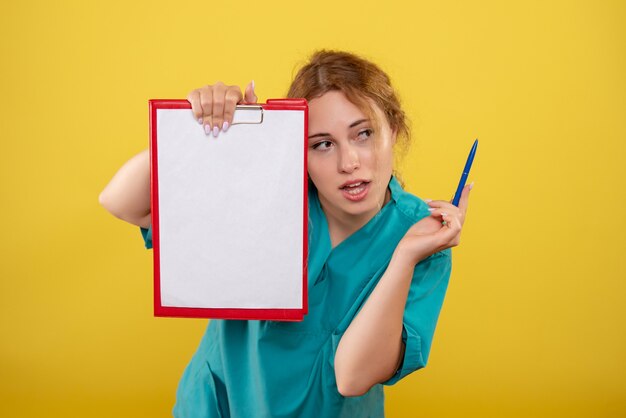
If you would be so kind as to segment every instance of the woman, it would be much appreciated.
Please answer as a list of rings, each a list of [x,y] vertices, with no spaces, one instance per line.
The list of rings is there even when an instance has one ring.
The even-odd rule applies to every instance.
[[[309,313],[302,322],[246,321],[211,320],[204,338],[180,381],[174,412],[175,416],[242,417],[384,417],[383,385],[391,385],[413,371],[426,365],[436,324],[444,298],[451,269],[450,247],[458,245],[471,186],[465,188],[458,208],[445,201],[424,201],[404,191],[393,174],[394,144],[408,139],[407,122],[386,74],[375,65],[353,54],[320,50],[296,75],[287,97],[305,97],[309,103],[308,173],[309,177],[309,243],[308,276]],[[116,216],[142,227],[147,246],[151,247],[148,152],[144,151],[121,168],[101,195],[100,202]],[[239,88],[219,83],[194,90],[188,96],[195,117],[214,138],[230,127],[236,103],[255,103],[254,83],[249,83],[243,95]]]

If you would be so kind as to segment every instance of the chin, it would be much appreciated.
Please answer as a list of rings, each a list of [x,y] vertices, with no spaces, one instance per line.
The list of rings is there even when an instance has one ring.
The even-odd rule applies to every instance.
[[[361,202],[360,204],[342,205],[341,208],[344,212],[352,216],[360,216],[373,213],[371,212],[378,212],[379,208],[375,205],[368,202]]]

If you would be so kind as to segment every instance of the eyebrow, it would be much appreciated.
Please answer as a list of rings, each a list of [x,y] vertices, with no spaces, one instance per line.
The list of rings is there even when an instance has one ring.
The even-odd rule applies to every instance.
[[[361,119],[359,120],[358,120],[349,125],[349,129],[354,127],[364,122],[366,122],[370,120],[368,119]],[[308,139],[312,139],[318,137],[323,137],[330,136],[330,134],[328,133],[318,133],[308,137]]]

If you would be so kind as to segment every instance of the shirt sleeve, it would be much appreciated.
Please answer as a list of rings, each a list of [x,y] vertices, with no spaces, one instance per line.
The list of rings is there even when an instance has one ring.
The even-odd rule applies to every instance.
[[[153,248],[152,243],[152,226],[150,225],[148,229],[141,227],[140,228],[140,229],[142,236],[144,240],[145,248],[149,249]]]
[[[447,249],[431,256],[417,264],[415,268],[411,285],[408,296],[403,318],[402,340],[405,344],[404,358],[398,370],[390,379],[381,384],[386,385],[392,385],[411,373],[426,366],[437,322],[444,300],[451,272],[451,250]]]

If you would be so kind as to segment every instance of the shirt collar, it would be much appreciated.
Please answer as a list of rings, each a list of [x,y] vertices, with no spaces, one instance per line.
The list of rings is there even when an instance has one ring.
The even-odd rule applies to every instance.
[[[403,189],[396,177],[396,176],[392,175],[392,176],[389,183],[389,188],[391,192],[391,198],[397,205],[399,199],[402,194],[406,193]]]

